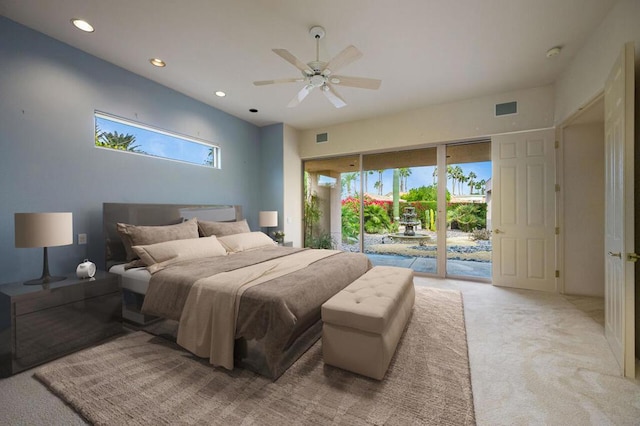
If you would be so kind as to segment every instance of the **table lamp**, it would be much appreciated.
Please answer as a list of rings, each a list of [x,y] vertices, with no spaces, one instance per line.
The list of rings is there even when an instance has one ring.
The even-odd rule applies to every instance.
[[[269,228],[278,226],[278,211],[259,211],[259,225],[261,228],[266,227],[267,229],[267,235],[269,235]]]
[[[15,213],[14,219],[15,223],[15,247],[20,248],[44,247],[42,276],[38,279],[26,281],[24,284],[29,285],[40,285],[63,280],[67,277],[54,277],[50,275],[48,265],[48,247],[57,246],[68,245],[73,243],[73,224],[71,212],[57,212],[53,213]]]

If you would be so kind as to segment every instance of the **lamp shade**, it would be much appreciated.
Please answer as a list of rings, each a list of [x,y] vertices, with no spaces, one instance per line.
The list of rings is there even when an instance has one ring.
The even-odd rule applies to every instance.
[[[15,213],[15,247],[20,248],[45,247],[68,245],[73,243],[73,221],[71,212],[55,212],[53,213]]]
[[[278,211],[259,211],[259,227],[274,227],[278,226]]]

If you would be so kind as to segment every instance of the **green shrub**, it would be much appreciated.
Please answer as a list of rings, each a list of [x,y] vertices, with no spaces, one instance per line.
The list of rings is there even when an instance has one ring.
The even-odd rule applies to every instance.
[[[335,243],[332,238],[330,233],[326,232],[321,232],[319,235],[310,237],[309,239],[305,240],[306,247],[317,249],[332,249],[335,247]]]
[[[348,243],[353,243],[357,240],[359,236],[360,224],[359,216],[357,210],[348,205],[344,204],[342,207],[342,213],[341,222],[342,236],[343,242]]]
[[[364,224],[365,232],[372,234],[375,234],[388,232],[391,226],[391,222],[386,210],[386,209],[376,204],[372,204],[365,207],[364,212]]]
[[[451,224],[452,228],[456,227],[465,232],[470,232],[475,229],[480,228],[486,228],[486,204],[475,204],[471,203],[469,204],[457,204],[454,206],[450,206],[447,212],[447,219]]]

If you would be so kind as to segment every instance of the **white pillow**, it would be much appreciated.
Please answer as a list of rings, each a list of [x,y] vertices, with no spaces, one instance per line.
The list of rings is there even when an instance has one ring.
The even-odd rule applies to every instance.
[[[218,237],[218,241],[224,246],[229,253],[235,253],[265,247],[276,245],[276,242],[262,232],[254,232],[242,233]]]
[[[149,245],[135,246],[132,247],[135,252],[145,264],[151,274],[173,263],[184,260],[208,257],[212,257],[223,256],[227,254],[225,247],[222,246],[215,236],[209,237],[186,239],[168,241]]]

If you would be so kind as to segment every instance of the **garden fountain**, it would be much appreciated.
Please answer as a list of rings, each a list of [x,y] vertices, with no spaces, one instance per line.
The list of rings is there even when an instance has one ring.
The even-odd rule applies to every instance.
[[[388,235],[394,240],[403,243],[417,243],[422,246],[431,239],[429,235],[416,233],[414,227],[420,224],[420,220],[417,220],[417,215],[415,211],[415,207],[408,206],[403,209],[402,219],[399,222],[400,225],[404,225],[405,229],[403,233],[400,232]]]

